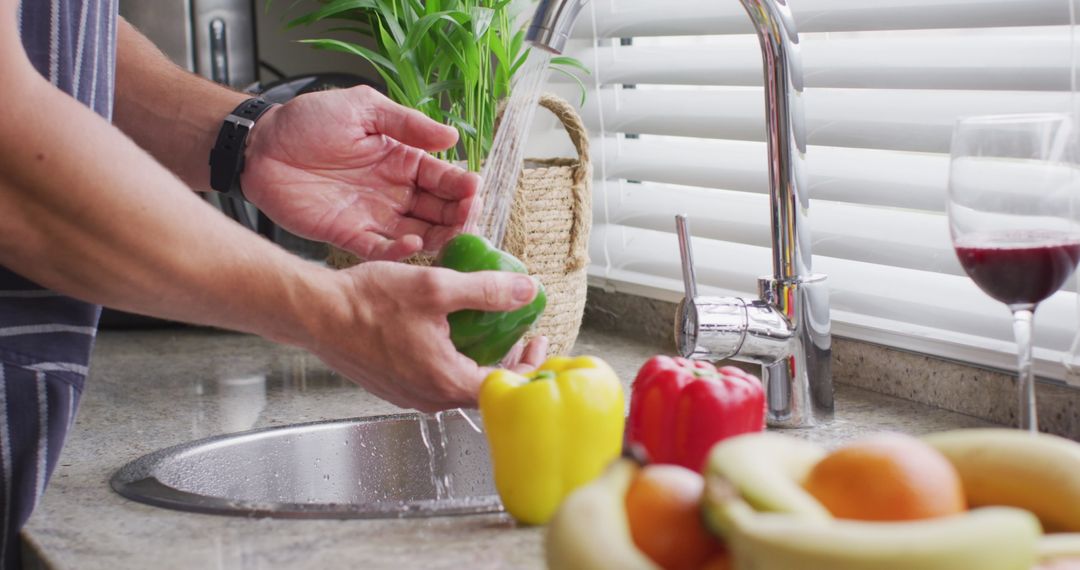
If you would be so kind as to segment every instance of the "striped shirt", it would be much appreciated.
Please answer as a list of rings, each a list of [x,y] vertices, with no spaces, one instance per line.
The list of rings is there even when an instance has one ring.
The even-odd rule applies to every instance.
[[[40,497],[59,456],[62,443],[71,426],[87,372],[100,308],[44,289],[0,265],[0,516],[0,559],[5,569],[19,568],[19,533]],[[17,15],[22,44],[32,64],[50,83],[110,120],[113,106],[117,8],[116,0],[22,0]]]

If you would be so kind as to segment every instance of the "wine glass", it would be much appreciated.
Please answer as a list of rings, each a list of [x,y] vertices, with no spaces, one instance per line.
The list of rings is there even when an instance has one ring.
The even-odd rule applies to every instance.
[[[1013,327],[1018,349],[1019,427],[1025,430],[1037,431],[1032,352],[1032,321],[1037,305],[1058,290],[1072,274],[1080,257],[1080,226],[1073,214],[1073,202],[1080,180],[1076,159],[1076,132],[1070,114],[1040,113],[967,117],[957,121],[952,136],[947,205],[952,241],[961,265],[978,286],[991,297],[1006,304],[1013,315]]]

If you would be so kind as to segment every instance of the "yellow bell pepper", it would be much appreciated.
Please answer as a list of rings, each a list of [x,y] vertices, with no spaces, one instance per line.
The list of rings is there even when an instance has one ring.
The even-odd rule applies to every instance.
[[[620,455],[623,440],[624,418],[624,398],[622,385],[611,367],[597,357],[584,356],[574,358],[553,356],[533,372],[523,375],[502,369],[491,372],[480,388],[479,405],[490,447],[496,487],[507,511],[518,521],[528,524],[544,524],[552,517],[562,500],[576,488],[595,479],[609,463]]]

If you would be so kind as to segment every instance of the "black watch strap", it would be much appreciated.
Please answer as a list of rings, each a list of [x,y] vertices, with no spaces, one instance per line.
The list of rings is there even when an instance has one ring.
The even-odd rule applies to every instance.
[[[210,185],[212,189],[240,199],[244,198],[240,183],[240,176],[244,168],[244,154],[246,146],[246,140],[257,119],[274,105],[270,102],[257,98],[252,98],[245,101],[225,118],[209,158],[210,170]]]

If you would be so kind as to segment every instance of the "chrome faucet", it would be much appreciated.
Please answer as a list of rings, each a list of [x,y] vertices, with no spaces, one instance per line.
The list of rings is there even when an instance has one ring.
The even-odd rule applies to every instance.
[[[811,237],[807,222],[808,196],[803,161],[805,145],[802,105],[802,77],[798,34],[787,0],[740,0],[756,27],[764,64],[773,276],[758,279],[759,300],[697,295],[686,215],[676,216],[686,298],[678,305],[674,332],[679,352],[686,357],[711,360],[730,358],[761,363],[766,394],[768,425],[778,427],[811,427],[830,420],[834,412],[830,361],[831,341],[828,293],[824,275],[811,273]]]
[[[526,40],[533,45],[547,50],[556,54],[562,54],[573,26],[582,8],[589,0],[541,0],[526,33]]]
[[[833,413],[833,392],[830,367],[830,324],[828,294],[824,275],[812,274],[810,233],[806,220],[808,205],[803,158],[805,142],[802,107],[802,77],[798,34],[787,0],[740,0],[755,26],[763,56],[769,169],[773,277],[758,279],[759,299],[701,296],[696,293],[688,225],[685,215],[677,217],[686,298],[681,302],[676,313],[675,334],[679,352],[686,357],[713,360],[729,358],[761,363],[766,392],[768,424],[778,427],[809,427],[830,420]],[[540,0],[525,38],[534,46],[561,54],[581,9],[588,0]]]

